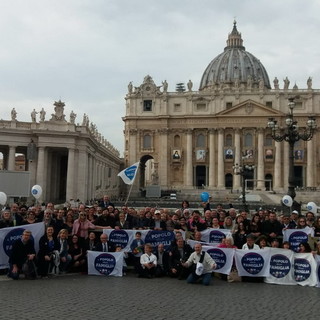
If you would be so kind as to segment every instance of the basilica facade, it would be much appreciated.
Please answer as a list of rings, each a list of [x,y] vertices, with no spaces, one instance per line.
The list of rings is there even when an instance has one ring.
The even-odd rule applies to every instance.
[[[276,119],[280,129],[286,126],[285,122],[288,112],[288,100],[294,99],[294,116],[302,130],[306,125],[309,115],[313,115],[316,121],[320,114],[320,90],[312,89],[312,79],[306,76],[306,87],[300,89],[287,78],[270,82],[268,74],[261,61],[245,49],[241,35],[235,23],[227,39],[227,45],[222,53],[216,56],[205,69],[198,90],[194,90],[192,81],[178,85],[175,92],[169,92],[166,79],[159,86],[154,82],[151,76],[147,75],[141,84],[136,86],[129,82],[126,98],[126,113],[123,119],[125,126],[125,167],[140,160],[139,189],[154,184],[159,185],[163,189],[188,189],[203,188],[217,190],[229,189],[240,190],[242,186],[241,177],[235,170],[235,166],[251,165],[251,170],[246,177],[247,187],[258,190],[271,190],[284,193],[288,186],[289,165],[288,167],[289,147],[287,142],[276,142],[271,135],[271,130],[267,126],[270,117]],[[319,135],[317,129],[311,141],[296,141],[294,148],[294,166],[295,186],[316,189],[320,184],[319,151]]]

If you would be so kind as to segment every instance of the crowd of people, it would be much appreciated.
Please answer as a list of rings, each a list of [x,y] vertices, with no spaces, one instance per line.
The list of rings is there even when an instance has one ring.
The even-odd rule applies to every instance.
[[[87,273],[87,251],[112,252],[122,251],[122,247],[115,247],[108,239],[108,235],[101,229],[136,229],[130,252],[124,252],[124,274],[128,266],[132,266],[138,276],[147,278],[167,276],[186,280],[191,283],[201,280],[207,286],[210,282],[212,271],[216,268],[216,264],[209,254],[201,250],[203,241],[201,231],[208,229],[230,229],[230,236],[224,239],[219,246],[229,248],[235,248],[248,250],[269,247],[290,249],[290,243],[283,241],[283,231],[287,229],[294,229],[313,228],[315,237],[320,238],[320,217],[316,217],[311,211],[303,215],[294,210],[289,214],[278,215],[271,210],[265,210],[261,208],[250,214],[244,210],[238,210],[234,208],[224,209],[222,204],[218,204],[215,208],[210,208],[210,204],[204,205],[204,212],[190,209],[188,201],[183,201],[180,208],[173,210],[148,207],[139,209],[126,207],[116,208],[108,196],[104,196],[101,202],[91,206],[81,204],[76,208],[64,208],[56,209],[53,203],[48,203],[45,207],[39,206],[28,207],[14,203],[11,207],[2,211],[0,223],[0,228],[24,225],[25,229],[21,238],[14,243],[9,261],[10,266],[8,275],[14,279],[18,279],[21,273],[35,277],[39,276],[44,278],[53,273],[79,272]],[[156,249],[142,240],[140,231],[145,229],[175,231],[175,239],[167,251],[162,243]],[[45,233],[39,241],[39,249],[36,254],[31,238],[31,234],[27,226],[38,222],[43,222],[45,226]],[[299,252],[310,252],[320,255],[320,242],[312,249],[308,242],[302,242],[299,248]],[[188,238],[197,241],[193,249],[187,242]]]

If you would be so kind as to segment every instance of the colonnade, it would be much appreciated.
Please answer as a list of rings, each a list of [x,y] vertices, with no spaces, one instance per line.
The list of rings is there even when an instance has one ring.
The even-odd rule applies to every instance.
[[[25,154],[26,170],[30,172],[30,186],[37,184],[41,186],[43,191],[40,201],[50,201],[61,200],[61,192],[65,194],[65,198],[68,202],[71,199],[83,201],[93,199],[98,196],[102,197],[104,193],[118,194],[118,187],[119,179],[117,175],[120,170],[120,164],[104,157],[98,153],[85,147],[81,148],[76,146],[60,148],[49,146],[39,145],[37,148],[37,155],[35,159],[31,160],[27,159],[26,151]],[[4,170],[15,171],[15,159],[17,151],[21,146],[1,146],[3,157]],[[27,146],[22,148],[27,151]]]

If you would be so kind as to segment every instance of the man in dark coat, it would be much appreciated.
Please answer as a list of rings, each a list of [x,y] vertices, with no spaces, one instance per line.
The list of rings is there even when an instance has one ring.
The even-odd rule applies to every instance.
[[[179,279],[186,279],[190,272],[190,268],[184,268],[182,264],[183,263],[187,260],[193,251],[191,247],[187,244],[184,242],[183,238],[179,238],[176,240],[176,244],[173,248],[171,252],[171,255],[169,263],[169,272],[170,276],[175,277]]]
[[[9,276],[15,280],[19,280],[19,275],[22,271],[22,268],[25,262],[30,261],[34,261],[36,255],[34,247],[34,243],[31,239],[31,231],[27,230],[24,230],[21,239],[16,240],[13,244],[12,251],[9,260],[10,267]]]
[[[157,277],[167,276],[169,269],[169,252],[168,252],[164,250],[164,246],[163,244],[159,244],[156,252],[155,253],[156,257],[157,257],[156,276]]]

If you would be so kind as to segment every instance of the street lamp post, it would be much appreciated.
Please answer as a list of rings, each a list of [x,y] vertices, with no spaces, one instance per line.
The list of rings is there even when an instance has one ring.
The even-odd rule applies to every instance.
[[[242,201],[243,207],[246,212],[248,212],[248,205],[246,201],[246,187],[245,183],[247,175],[250,171],[254,170],[254,165],[245,164],[245,165],[236,163],[233,167],[234,172],[236,175],[240,175],[242,180]],[[248,158],[245,156],[241,158],[243,159],[241,160]]]
[[[289,143],[289,166],[288,189],[288,195],[294,200],[296,195],[295,191],[294,166],[294,148],[295,142],[301,140],[308,141],[312,139],[314,133],[316,128],[316,124],[314,116],[309,116],[306,124],[306,128],[300,131],[297,122],[293,116],[293,110],[295,106],[294,98],[290,98],[288,104],[289,108],[289,112],[285,121],[286,127],[282,128],[279,127],[276,120],[270,117],[267,125],[271,130],[272,138],[278,142],[285,141]]]

